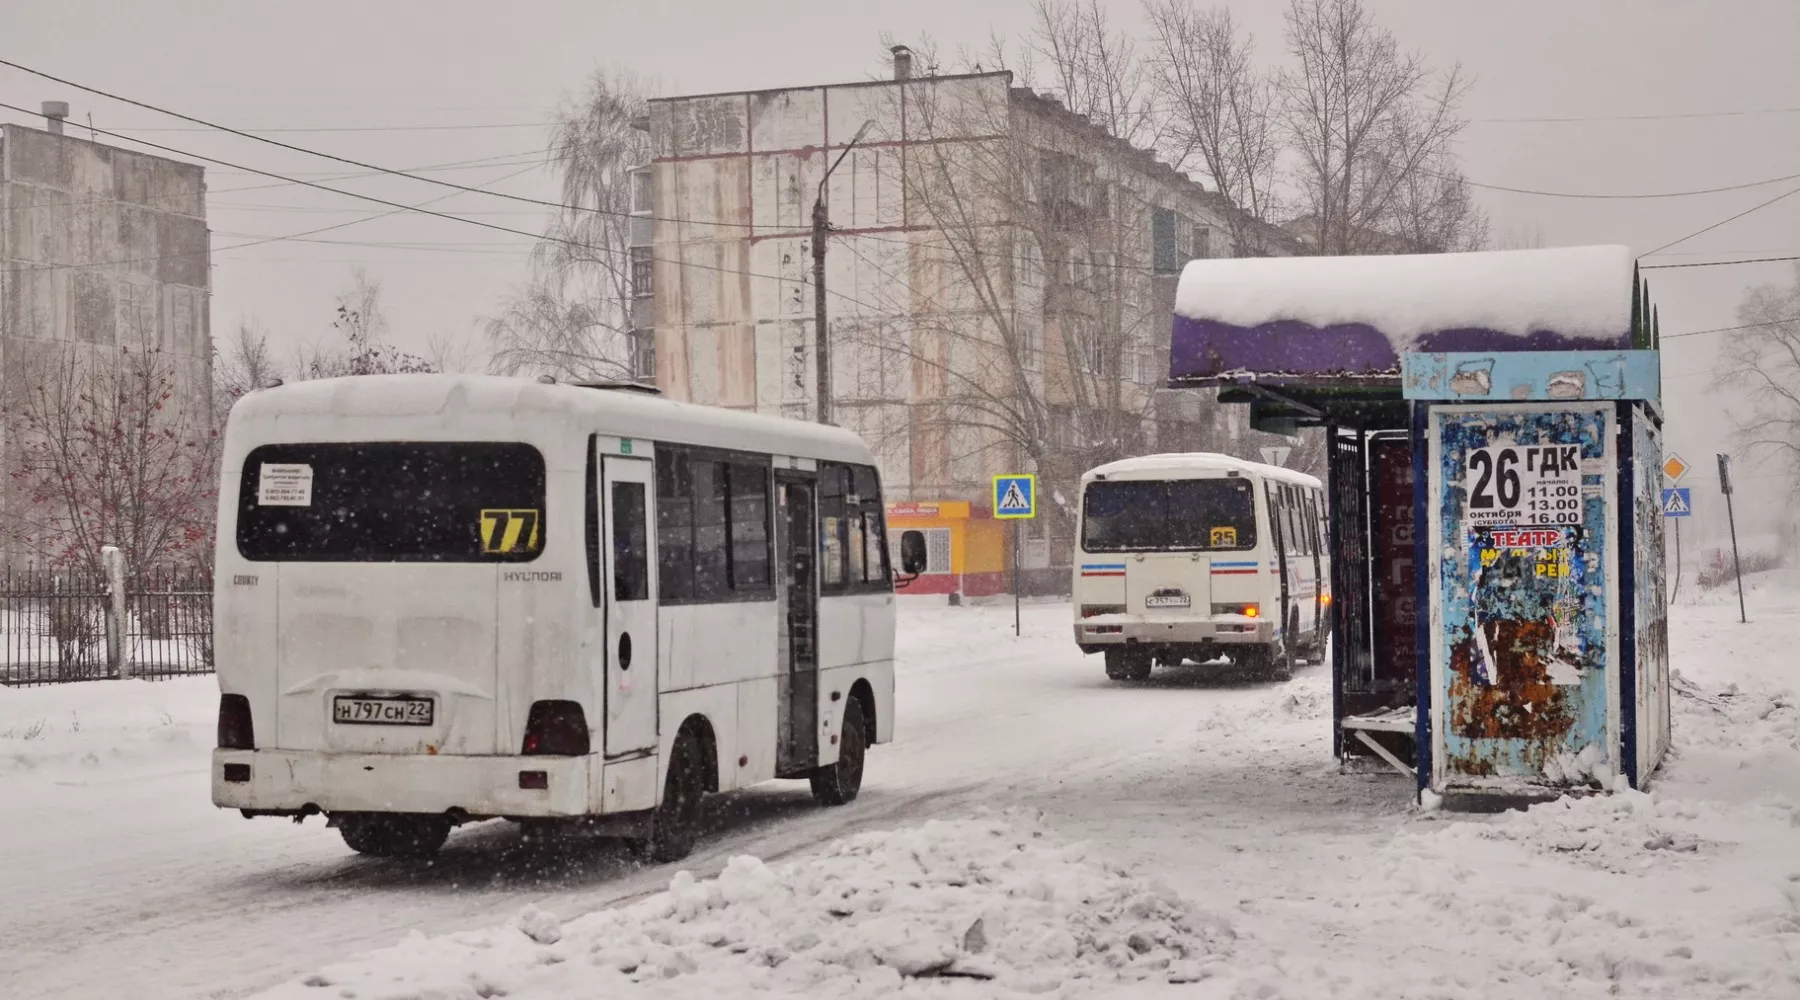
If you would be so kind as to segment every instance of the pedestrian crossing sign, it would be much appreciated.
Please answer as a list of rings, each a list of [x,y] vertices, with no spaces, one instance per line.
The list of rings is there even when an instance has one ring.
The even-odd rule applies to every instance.
[[[993,480],[993,505],[994,517],[998,519],[1035,519],[1035,476],[1023,474],[996,475]]]
[[[1662,492],[1662,506],[1665,517],[1686,517],[1691,516],[1691,501],[1690,488],[1664,488]]]

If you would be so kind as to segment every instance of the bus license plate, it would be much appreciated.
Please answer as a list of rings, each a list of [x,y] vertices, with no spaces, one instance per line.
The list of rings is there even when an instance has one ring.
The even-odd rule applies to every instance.
[[[434,721],[434,702],[428,698],[408,696],[336,696],[333,702],[333,722],[340,724],[357,724],[431,726]]]
[[[1162,594],[1146,596],[1145,606],[1157,608],[1190,607],[1191,603],[1190,596],[1183,594]]]

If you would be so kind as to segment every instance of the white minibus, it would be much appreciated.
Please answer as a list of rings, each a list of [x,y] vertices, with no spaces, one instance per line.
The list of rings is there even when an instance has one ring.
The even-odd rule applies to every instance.
[[[1083,475],[1073,568],[1074,636],[1083,653],[1104,652],[1107,677],[1116,680],[1144,680],[1158,662],[1168,665],[1227,657],[1235,664],[1282,678],[1290,677],[1296,656],[1323,657],[1328,634],[1329,563],[1324,542],[1325,497],[1317,478],[1209,452],[1140,456],[1097,467]]]
[[[249,817],[325,815],[353,850],[375,856],[432,856],[456,824],[498,817],[536,826],[569,823],[631,840],[651,859],[676,860],[692,850],[701,796],[776,778],[806,778],[819,801],[839,805],[858,795],[867,747],[892,740],[895,606],[879,479],[871,452],[855,434],[835,428],[670,401],[636,387],[455,375],[378,375],[310,381],[253,391],[233,407],[225,436],[216,557],[216,662],[221,693],[212,801]]]

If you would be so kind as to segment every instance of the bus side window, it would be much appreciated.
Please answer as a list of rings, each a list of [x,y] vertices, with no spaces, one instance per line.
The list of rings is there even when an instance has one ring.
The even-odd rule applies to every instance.
[[[869,466],[853,466],[852,470],[854,490],[860,499],[862,528],[864,541],[863,580],[868,583],[887,584],[890,574],[883,506],[877,470]]]
[[[659,598],[664,601],[690,600],[695,596],[692,480],[688,454],[675,448],[659,448],[656,460],[658,557],[659,565],[658,584]]]
[[[645,489],[642,483],[616,482],[612,484],[611,499],[613,519],[612,554],[615,599],[621,601],[645,600],[649,598],[648,564],[648,532]]]
[[[770,471],[766,465],[747,462],[733,462],[728,465],[728,516],[731,587],[737,593],[765,590],[771,586],[769,516]]]
[[[845,585],[845,528],[845,501],[847,469],[839,464],[821,462],[819,466],[819,511],[822,555],[820,577],[821,593],[842,592]]]

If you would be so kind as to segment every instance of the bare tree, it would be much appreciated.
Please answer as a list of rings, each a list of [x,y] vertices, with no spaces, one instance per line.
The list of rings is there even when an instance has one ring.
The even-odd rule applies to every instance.
[[[1228,7],[1201,12],[1184,0],[1145,0],[1154,42],[1155,93],[1171,121],[1164,147],[1183,166],[1197,157],[1218,191],[1234,209],[1227,222],[1237,256],[1266,256],[1268,224],[1280,210],[1277,194],[1278,165],[1283,146],[1278,92],[1275,79],[1253,63],[1254,38],[1240,33]]]
[[[1457,65],[1437,77],[1419,54],[1403,52],[1392,32],[1376,24],[1360,0],[1290,0],[1286,18],[1288,43],[1296,68],[1280,75],[1286,127],[1298,161],[1297,180],[1305,221],[1318,253],[1332,255],[1407,251],[1405,217],[1409,208],[1437,205],[1437,199],[1423,193],[1408,201],[1409,184],[1422,174],[1444,176],[1452,144],[1467,122],[1457,114],[1468,84]],[[1452,246],[1467,241],[1457,236],[1447,241]]]
[[[1792,284],[1753,287],[1739,307],[1738,317],[1745,330],[1735,332],[1722,344],[1714,378],[1715,386],[1739,402],[1742,408],[1732,414],[1744,446],[1783,467],[1793,483],[1800,487],[1800,267],[1796,267]]]
[[[848,354],[886,371],[894,391],[865,393],[906,407],[915,479],[970,493],[982,489],[985,474],[1003,466],[1034,468],[1049,486],[1069,483],[1091,465],[1145,450],[1153,396],[1144,380],[1163,319],[1149,307],[1151,278],[1144,260],[1149,207],[1129,185],[1111,182],[1102,166],[1121,144],[1054,101],[1007,85],[1007,77],[996,75],[911,89],[906,98],[911,130],[935,140],[911,147],[904,176],[908,200],[929,232],[902,248],[887,242],[848,240],[839,245],[887,277],[878,289],[859,292],[877,299],[843,310],[833,328],[856,345]],[[1070,511],[1052,504],[1046,512],[1052,536],[1067,537]],[[848,423],[860,424],[854,402],[845,408]],[[841,386],[869,381],[849,371]],[[879,428],[857,427],[881,445]]]
[[[213,535],[219,435],[208,406],[182,406],[174,364],[159,351],[121,348],[116,357],[90,354],[73,346],[50,350],[33,364],[7,404],[16,435],[13,504],[9,504],[7,531],[50,563],[99,572],[102,547],[118,546],[134,571],[205,557]]]
[[[1158,147],[1165,116],[1158,114],[1154,104],[1156,81],[1148,63],[1139,56],[1136,42],[1127,34],[1113,29],[1102,0],[1035,0],[1034,26],[1027,45],[1039,61],[1025,63],[1019,80],[1029,86],[1036,85],[1029,72],[1036,65],[1044,66],[1052,78],[1046,87],[1071,111],[1112,135],[1144,150]]]
[[[338,296],[332,326],[340,342],[301,347],[296,363],[297,378],[312,379],[360,375],[431,372],[436,370],[428,361],[413,354],[401,351],[386,340],[388,326],[381,305],[381,287],[362,268],[355,268],[352,277],[352,286]]]
[[[240,319],[235,330],[222,347],[214,345],[213,388],[215,417],[222,421],[237,399],[281,376],[281,371],[268,341],[268,333],[253,319]]]
[[[569,207],[556,216],[534,252],[531,276],[483,326],[493,354],[492,369],[501,374],[542,373],[574,378],[610,379],[633,376],[632,302],[639,291],[647,293],[651,262],[647,252],[632,256],[630,214],[634,207],[634,169],[651,161],[649,134],[636,123],[648,113],[648,86],[631,75],[601,71],[591,76],[585,93],[560,109],[552,137],[552,157],[562,170],[562,201]]]

